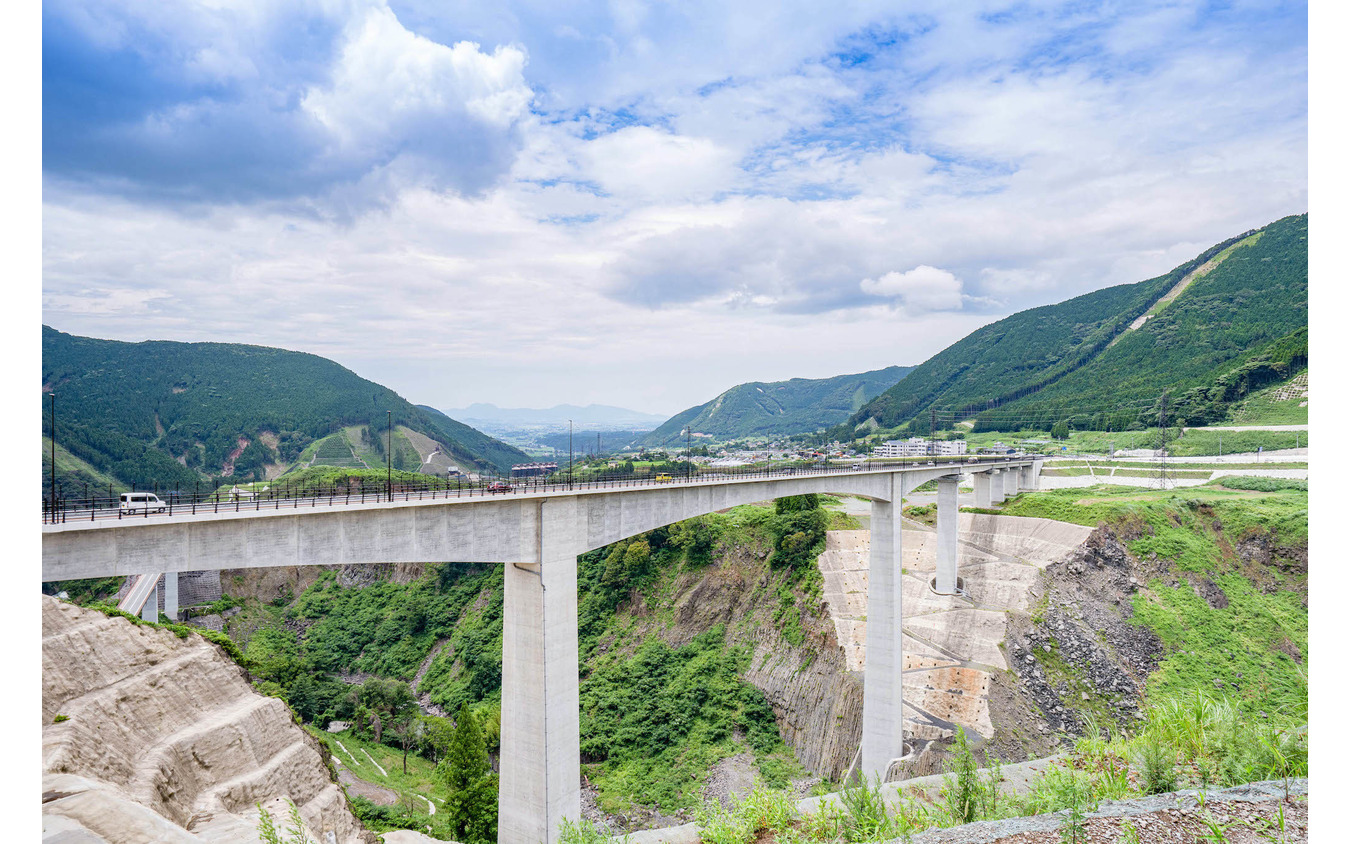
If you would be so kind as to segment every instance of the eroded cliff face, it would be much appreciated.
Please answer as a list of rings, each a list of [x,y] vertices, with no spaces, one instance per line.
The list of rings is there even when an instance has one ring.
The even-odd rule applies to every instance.
[[[804,766],[820,776],[836,779],[847,771],[861,736],[862,674],[850,670],[824,602],[801,599],[795,611],[803,640],[795,645],[785,637],[774,617],[781,605],[775,586],[783,575],[770,570],[765,549],[752,546],[732,546],[725,549],[708,567],[684,573],[676,580],[671,595],[675,623],[667,624],[654,617],[645,625],[676,648],[716,625],[725,625],[727,645],[749,647],[753,654],[743,678],[762,692],[774,711],[782,736]],[[641,605],[631,608],[637,615],[645,612]]]
[[[272,806],[274,816],[287,798],[297,806],[315,840],[375,844],[374,837],[362,830],[335,782],[320,745],[295,724],[285,702],[255,693],[239,667],[214,645],[195,635],[180,639],[171,631],[132,623],[43,596],[43,693],[42,698],[44,827],[51,835],[83,829],[107,841],[256,841],[257,802]]]

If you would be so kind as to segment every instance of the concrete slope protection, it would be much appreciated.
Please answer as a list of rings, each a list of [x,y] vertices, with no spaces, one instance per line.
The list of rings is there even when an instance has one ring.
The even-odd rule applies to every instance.
[[[275,817],[285,817],[288,800],[297,806],[314,840],[374,844],[372,837],[361,828],[324,761],[319,745],[296,725],[284,701],[255,693],[239,668],[217,646],[193,634],[181,639],[172,632],[42,597],[42,760],[44,829],[50,834],[99,836],[73,840],[192,842],[256,840],[259,802]]]

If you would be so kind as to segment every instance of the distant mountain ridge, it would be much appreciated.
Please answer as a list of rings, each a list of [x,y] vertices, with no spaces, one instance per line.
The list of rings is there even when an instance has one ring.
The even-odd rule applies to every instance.
[[[453,418],[497,425],[517,427],[530,426],[566,425],[570,419],[576,427],[584,426],[592,429],[650,430],[664,421],[667,417],[614,406],[593,404],[583,407],[565,403],[544,409],[522,408],[502,408],[490,403],[475,403],[463,408],[454,408],[442,411]]]
[[[838,424],[870,399],[907,376],[912,367],[892,366],[879,370],[820,379],[797,378],[778,382],[750,382],[732,387],[707,403],[687,409],[668,419],[643,440],[644,445],[659,446],[674,443],[688,425],[695,434],[711,435],[722,440],[750,436],[779,436],[815,431]]]
[[[391,411],[393,423],[427,436],[464,468],[508,471],[511,464],[529,460],[526,454],[448,417],[430,415],[389,389],[361,377],[332,361],[312,354],[244,344],[149,341],[134,343],[75,336],[44,326],[42,360],[44,393],[55,391],[58,445],[97,470],[129,485],[192,485],[206,476],[237,475],[266,465],[293,462],[308,444],[352,424],[384,431]],[[44,436],[50,423],[47,398],[43,395]]]
[[[1056,304],[1022,311],[977,330],[916,367],[905,379],[873,399],[830,434],[848,439],[869,427],[893,428],[902,425],[923,433],[936,413],[940,425],[971,419],[977,429],[1007,430],[1026,425],[1044,428],[1063,417],[1079,418],[1083,426],[1118,429],[1157,418],[1162,393],[1169,392],[1169,418],[1183,424],[1205,424],[1222,419],[1229,404],[1262,385],[1285,378],[1307,363],[1307,214],[1291,216],[1221,242],[1164,275],[1141,282],[1102,289]]]

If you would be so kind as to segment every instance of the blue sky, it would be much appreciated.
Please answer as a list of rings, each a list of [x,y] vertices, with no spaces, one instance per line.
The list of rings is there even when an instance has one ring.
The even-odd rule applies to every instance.
[[[278,346],[326,355],[418,402],[451,408],[482,400],[507,407],[596,402],[671,413],[742,381],[830,375],[919,362],[979,326],[1017,310],[1160,274],[1223,238],[1308,208],[1308,32],[1306,3],[841,3],[467,3],[340,0],[189,3],[48,1],[42,5],[42,321],[63,331],[109,338],[234,341]]]

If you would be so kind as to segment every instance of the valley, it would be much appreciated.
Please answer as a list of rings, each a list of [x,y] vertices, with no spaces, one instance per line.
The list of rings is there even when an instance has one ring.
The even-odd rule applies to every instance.
[[[1251,833],[1285,815],[1305,824],[1308,744],[1309,423],[1305,214],[1227,239],[1162,276],[1018,313],[982,328],[920,364],[834,378],[742,383],[665,421],[617,407],[555,407],[592,425],[578,443],[556,422],[474,404],[486,434],[313,355],[232,344],[117,343],[44,330],[44,497],[57,499],[43,540],[103,530],[159,561],[150,538],[178,526],[235,555],[211,571],[173,577],[177,607],[160,588],[139,618],[117,610],[134,576],[44,583],[44,777],[50,826],[117,838],[118,823],[182,841],[237,840],[294,810],[316,841],[511,841],[528,774],[554,749],[511,754],[502,732],[558,718],[579,746],[580,816],[540,833],[553,842],[592,842],[631,833],[635,842],[828,844],[915,838],[979,821],[999,823],[1061,811],[1086,830],[1093,809],[1194,788],[1205,794],[1267,779],[1260,818],[1197,802],[1157,826],[1244,825]],[[867,778],[868,635],[899,612],[894,644],[869,675],[893,677],[902,745]],[[515,696],[506,691],[529,639],[519,613],[557,641],[558,611],[544,596],[575,587],[576,603],[560,611],[576,638]],[[114,495],[133,488],[160,491],[178,510],[122,526]],[[575,666],[575,713],[558,713],[558,664]],[[876,563],[879,554],[894,558],[895,584],[876,586]],[[937,592],[944,559],[954,562],[958,589]],[[258,563],[278,548],[304,565]],[[571,461],[528,466],[568,445]],[[549,545],[574,532],[592,544]]]

